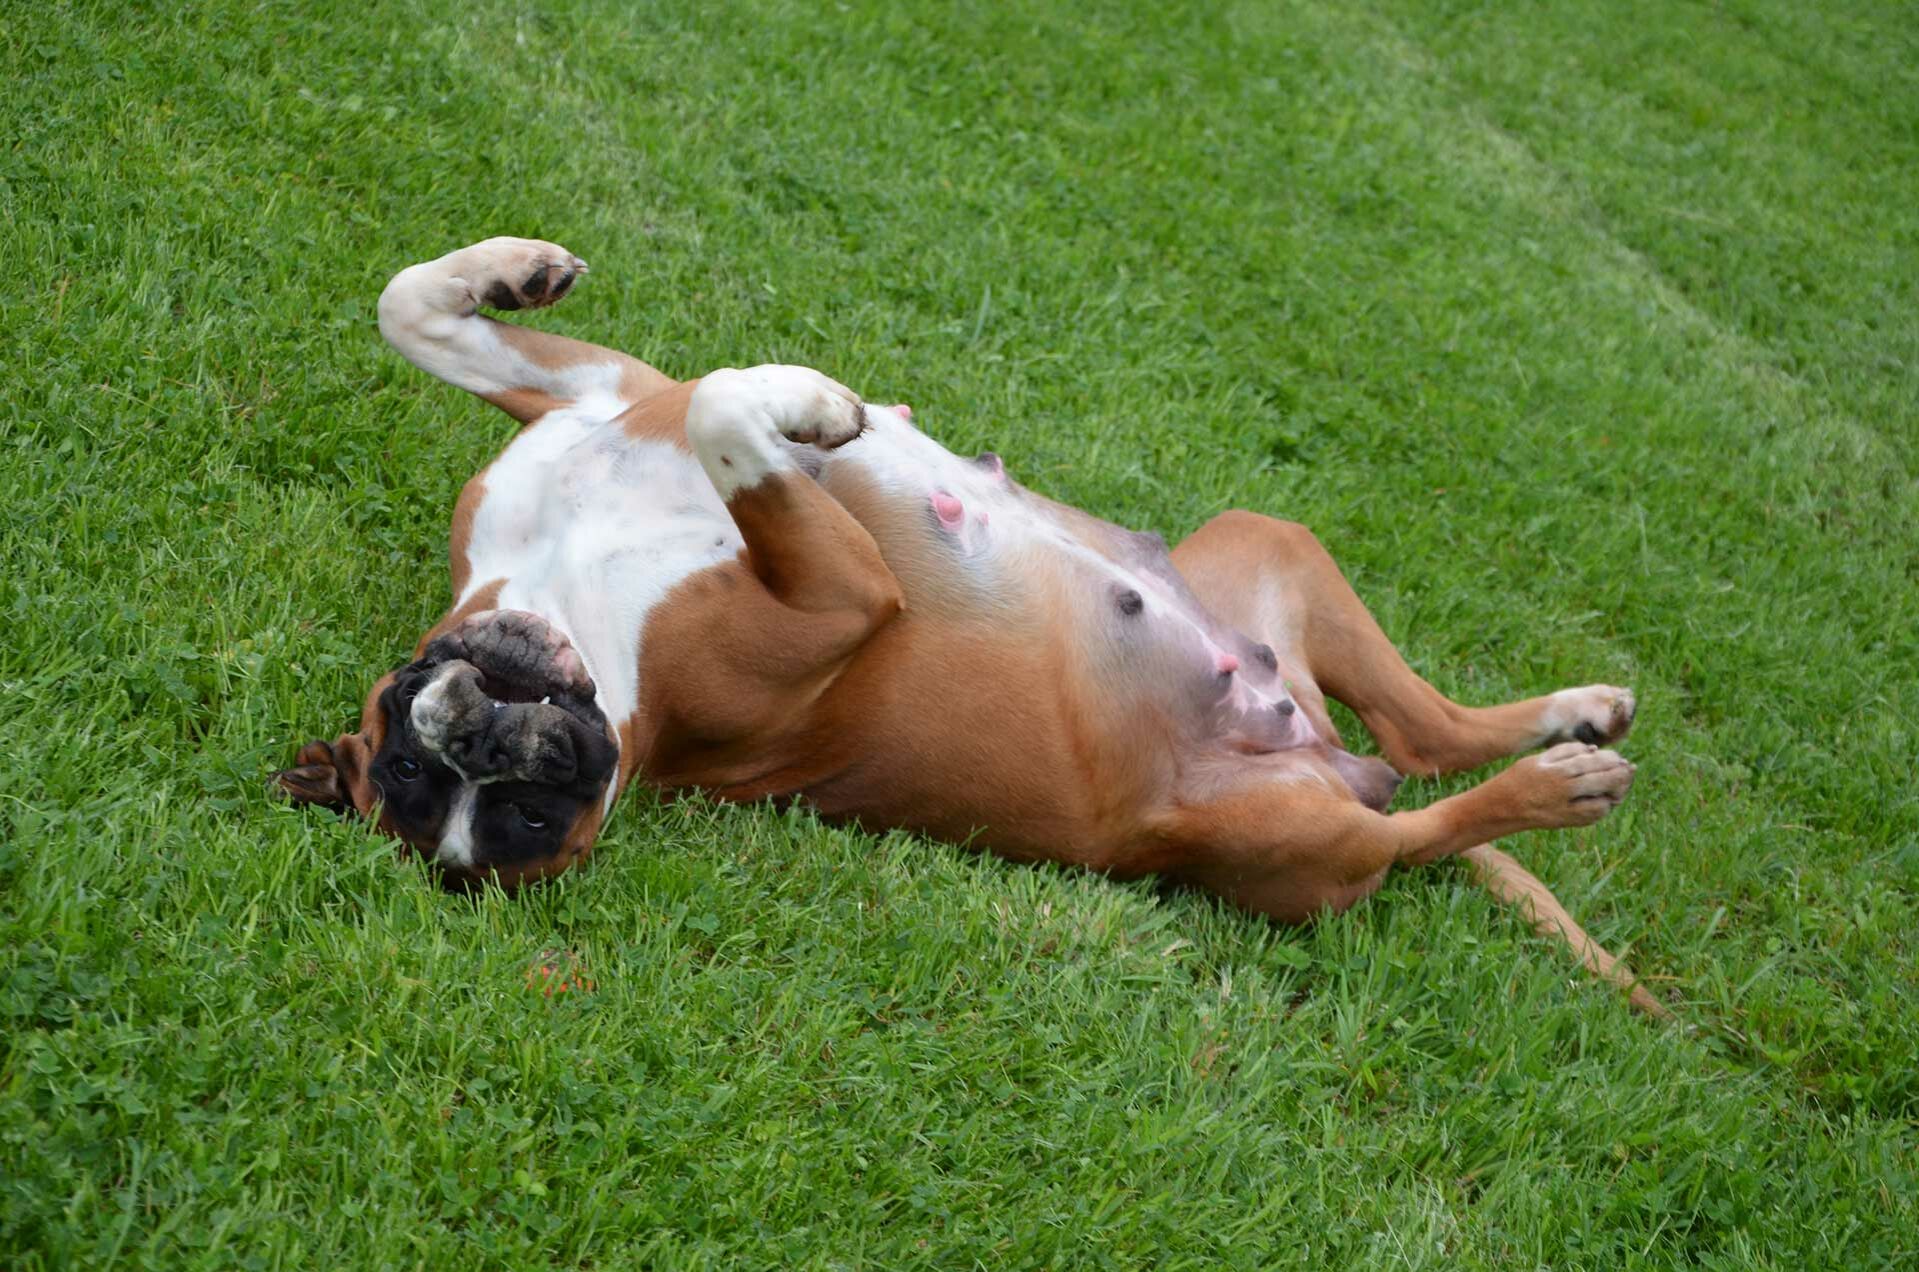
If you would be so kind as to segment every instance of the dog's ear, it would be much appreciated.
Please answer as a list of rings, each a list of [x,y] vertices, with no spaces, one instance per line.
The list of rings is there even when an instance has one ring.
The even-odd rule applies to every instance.
[[[296,766],[273,774],[272,786],[297,804],[316,804],[344,814],[352,809],[351,797],[334,746],[322,740],[315,740],[302,748],[296,757]]]

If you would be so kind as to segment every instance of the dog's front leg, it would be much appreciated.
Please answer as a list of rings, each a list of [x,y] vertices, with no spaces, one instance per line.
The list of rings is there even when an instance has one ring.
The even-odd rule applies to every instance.
[[[848,388],[809,368],[776,365],[712,372],[700,381],[687,404],[686,437],[746,541],[749,567],[771,595],[799,613],[855,612],[876,625],[898,611],[901,590],[869,533],[802,468],[797,458],[800,446],[836,449],[864,432],[866,407]]]
[[[663,706],[687,731],[705,738],[754,737],[788,725],[881,627],[902,610],[902,591],[869,532],[811,477],[799,461],[805,446],[836,448],[858,436],[865,426],[865,408],[853,393],[817,372],[796,366],[712,372],[698,383],[686,404],[686,436],[746,543],[740,561],[693,584],[680,602],[664,606],[647,641],[656,650],[679,652],[653,679],[669,697]]]
[[[607,418],[673,385],[668,377],[631,355],[553,333],[497,321],[478,312],[483,307],[504,310],[536,309],[558,303],[586,271],[585,263],[557,243],[498,236],[402,270],[389,281],[378,302],[379,327],[387,342],[416,366],[495,405],[524,424],[558,409],[592,403]]]

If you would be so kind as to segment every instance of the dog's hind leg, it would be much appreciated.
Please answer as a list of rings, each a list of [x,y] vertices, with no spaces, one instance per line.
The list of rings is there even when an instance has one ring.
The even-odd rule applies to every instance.
[[[1536,877],[1483,839],[1524,829],[1589,824],[1615,808],[1631,787],[1632,767],[1615,754],[1578,743],[1566,743],[1516,764],[1477,787],[1416,811],[1381,815],[1350,800],[1333,799],[1309,783],[1252,778],[1171,809],[1158,831],[1183,849],[1176,877],[1214,890],[1240,906],[1289,923],[1343,910],[1377,889],[1392,865],[1419,865],[1458,854],[1496,898],[1519,907],[1541,935],[1562,939],[1589,970],[1627,993],[1634,1007],[1657,1018],[1670,1014],[1613,955],[1596,944]]]
[[[524,424],[562,407],[598,409],[608,418],[674,384],[668,377],[628,354],[540,330],[499,322],[478,312],[482,307],[503,310],[542,308],[563,298],[586,269],[585,263],[558,245],[535,240],[499,236],[399,271],[386,286],[377,305],[383,338],[417,367],[487,400]]]
[[[1632,723],[1636,703],[1630,690],[1595,684],[1505,705],[1477,708],[1453,703],[1412,671],[1373,619],[1318,540],[1303,526],[1247,512],[1228,512],[1202,526],[1173,552],[1173,561],[1208,608],[1247,634],[1297,656],[1322,691],[1353,709],[1378,742],[1386,759],[1402,772],[1430,775],[1473,768],[1502,757],[1568,739],[1601,745],[1622,738]]]
[[[1177,875],[1220,892],[1244,907],[1293,923],[1326,909],[1342,910],[1377,887],[1390,867],[1423,865],[1478,847],[1488,840],[1528,830],[1591,825],[1622,803],[1632,784],[1634,767],[1614,752],[1579,743],[1563,743],[1538,755],[1528,756],[1475,787],[1420,809],[1385,814],[1328,793],[1326,785],[1249,768],[1225,778],[1213,774],[1204,787],[1174,802],[1156,831],[1182,848]]]

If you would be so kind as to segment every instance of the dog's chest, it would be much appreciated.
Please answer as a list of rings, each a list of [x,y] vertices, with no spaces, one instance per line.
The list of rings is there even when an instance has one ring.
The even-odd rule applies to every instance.
[[[702,569],[735,557],[744,543],[695,456],[670,442],[628,437],[620,427],[558,412],[527,428],[488,470],[468,545],[472,587],[504,579],[497,606],[534,611],[561,626],[583,654],[609,717],[617,722],[636,704],[639,645],[648,614],[676,584]]]

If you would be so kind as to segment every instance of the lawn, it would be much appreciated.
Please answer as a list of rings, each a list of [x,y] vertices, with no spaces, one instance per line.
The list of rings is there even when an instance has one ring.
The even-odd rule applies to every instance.
[[[12,273],[0,301],[0,604],[0,1264],[230,1267],[1910,1267],[1919,1257],[1919,451],[1919,28],[1899,3],[991,4],[171,3],[25,3],[1,12],[0,204]],[[530,321],[626,348],[677,375],[765,361],[806,362],[917,416],[952,448],[996,448],[1031,487],[1173,539],[1232,505],[1312,524],[1417,668],[1456,698],[1489,702],[1602,679],[1638,690],[1637,789],[1608,822],[1508,844],[1674,1008],[1678,1024],[1644,1020],[1450,865],[1404,873],[1349,915],[1290,931],[1173,893],[824,825],[803,812],[628,796],[589,868],[518,898],[453,899],[361,826],[269,800],[264,781],[307,738],[335,733],[446,602],[445,527],[457,487],[510,436],[506,418],[411,369],[378,340],[373,301],[393,270],[496,232],[557,239],[595,267],[567,303]],[[545,997],[527,969],[565,950],[594,987]],[[1458,786],[1409,782],[1400,807]]]

